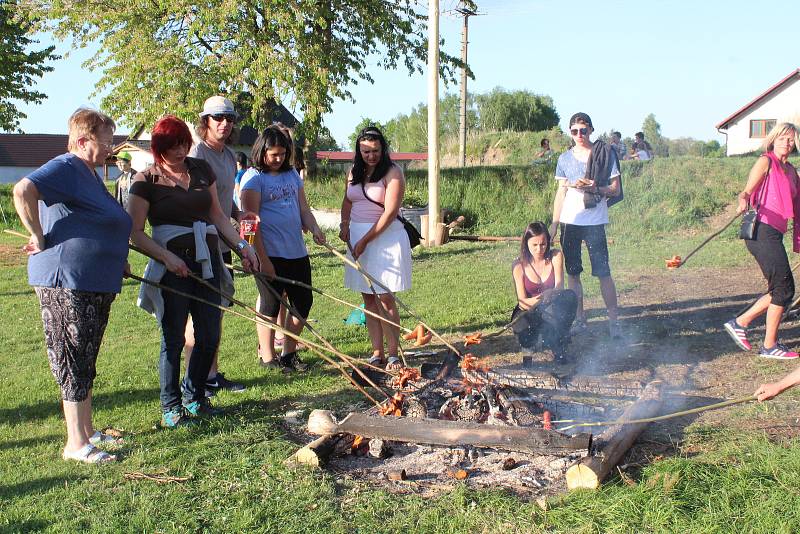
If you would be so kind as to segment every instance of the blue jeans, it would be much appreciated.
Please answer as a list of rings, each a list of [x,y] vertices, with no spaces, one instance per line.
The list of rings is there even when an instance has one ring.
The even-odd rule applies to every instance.
[[[164,411],[181,406],[181,391],[179,380],[181,357],[185,341],[184,333],[189,313],[193,319],[195,342],[183,382],[183,404],[204,398],[206,381],[212,362],[220,341],[221,321],[221,311],[211,306],[163,289],[164,313],[161,323],[162,335],[159,369],[161,406]],[[181,278],[169,272],[161,279],[161,284],[219,305],[222,297],[190,277]],[[172,251],[180,256],[191,271],[197,274],[201,273],[201,266],[193,260],[194,253]],[[216,288],[220,288],[221,265],[217,256],[212,261],[214,277],[206,281]]]

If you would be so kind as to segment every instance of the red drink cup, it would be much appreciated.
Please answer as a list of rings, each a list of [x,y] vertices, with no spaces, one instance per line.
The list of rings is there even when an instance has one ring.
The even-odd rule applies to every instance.
[[[240,237],[245,240],[251,245],[255,242],[255,237],[258,227],[258,220],[251,218],[247,218],[240,221]]]

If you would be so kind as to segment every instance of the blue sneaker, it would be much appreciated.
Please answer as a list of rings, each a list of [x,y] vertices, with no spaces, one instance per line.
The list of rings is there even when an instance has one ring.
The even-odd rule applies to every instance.
[[[203,398],[202,400],[194,401],[184,405],[184,409],[187,414],[192,417],[211,417],[219,415],[223,412],[222,411],[213,407],[207,398]]]
[[[192,424],[193,423],[183,408],[179,406],[170,409],[163,412],[160,424],[161,427],[167,429],[172,429]]]

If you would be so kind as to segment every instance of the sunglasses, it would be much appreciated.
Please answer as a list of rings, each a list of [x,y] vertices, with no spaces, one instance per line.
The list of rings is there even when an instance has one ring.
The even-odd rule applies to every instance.
[[[570,131],[571,135],[576,136],[579,134],[582,136],[586,136],[587,135],[589,131],[589,127],[582,127],[584,128],[576,129],[571,129]]]
[[[215,114],[210,116],[211,118],[220,123],[226,120],[230,123],[235,124],[236,122],[236,116],[231,114]]]

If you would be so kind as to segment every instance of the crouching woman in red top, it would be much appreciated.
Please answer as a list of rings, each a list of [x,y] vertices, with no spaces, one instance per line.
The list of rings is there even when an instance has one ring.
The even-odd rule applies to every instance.
[[[565,290],[563,282],[564,260],[560,251],[551,248],[551,238],[546,225],[542,221],[529,224],[521,240],[520,256],[513,264],[512,269],[518,303],[512,314],[512,328],[521,346],[527,349],[539,350],[543,348],[551,350],[557,363],[566,360],[565,348],[569,340],[569,331],[576,314],[577,302],[575,293],[570,290]]]

